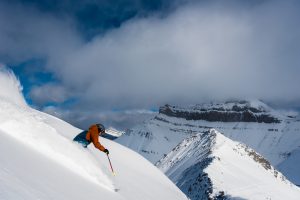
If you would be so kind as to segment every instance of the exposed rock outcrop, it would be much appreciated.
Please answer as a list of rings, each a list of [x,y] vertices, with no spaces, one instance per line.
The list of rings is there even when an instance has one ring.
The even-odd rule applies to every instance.
[[[216,121],[225,122],[246,122],[269,123],[280,123],[280,120],[270,114],[270,112],[263,106],[255,106],[251,105],[251,102],[245,101],[238,101],[234,102],[232,101],[230,102],[226,102],[222,104],[209,104],[197,105],[192,107],[186,108],[182,108],[174,106],[168,105],[168,104],[159,108],[159,113],[167,115],[172,117],[183,118],[187,120],[204,120],[212,122],[218,122]]]

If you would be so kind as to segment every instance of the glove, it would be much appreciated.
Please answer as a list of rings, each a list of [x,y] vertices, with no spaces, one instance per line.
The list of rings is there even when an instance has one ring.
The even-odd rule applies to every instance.
[[[109,150],[108,149],[104,149],[104,151],[102,151],[108,155],[109,154]]]

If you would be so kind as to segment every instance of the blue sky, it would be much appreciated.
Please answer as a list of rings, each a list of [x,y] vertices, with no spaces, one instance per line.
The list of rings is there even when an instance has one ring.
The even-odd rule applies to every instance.
[[[119,0],[87,1],[72,0],[53,1],[21,0],[0,1],[0,62],[10,67],[20,79],[24,87],[24,94],[28,102],[34,107],[56,115],[82,128],[92,123],[101,121],[106,124],[122,128],[129,127],[152,115],[160,105],[167,103],[182,104],[194,104],[213,100],[222,101],[230,98],[245,99],[261,99],[279,108],[288,109],[300,109],[300,94],[298,89],[300,69],[299,53],[300,49],[299,2],[294,0],[283,1],[271,0],[240,1],[236,0],[221,1],[195,0],[186,1],[182,0]]]

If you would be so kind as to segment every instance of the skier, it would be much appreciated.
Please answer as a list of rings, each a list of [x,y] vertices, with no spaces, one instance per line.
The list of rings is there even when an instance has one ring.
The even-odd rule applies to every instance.
[[[99,141],[98,136],[105,134],[105,127],[101,124],[93,124],[95,125],[91,125],[88,131],[84,131],[78,134],[73,140],[79,143],[85,148],[91,143],[93,143],[95,147],[96,148],[105,153],[108,155],[109,153],[108,149],[107,149],[102,145],[101,145]]]

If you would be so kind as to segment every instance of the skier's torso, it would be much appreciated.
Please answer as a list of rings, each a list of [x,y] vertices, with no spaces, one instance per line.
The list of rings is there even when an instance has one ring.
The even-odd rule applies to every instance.
[[[84,131],[77,135],[73,140],[78,142],[80,143],[85,147],[86,147],[92,142],[96,148],[100,150],[100,151],[104,151],[105,149],[99,142],[99,134],[98,129],[96,125],[92,125],[89,129],[88,131]]]

